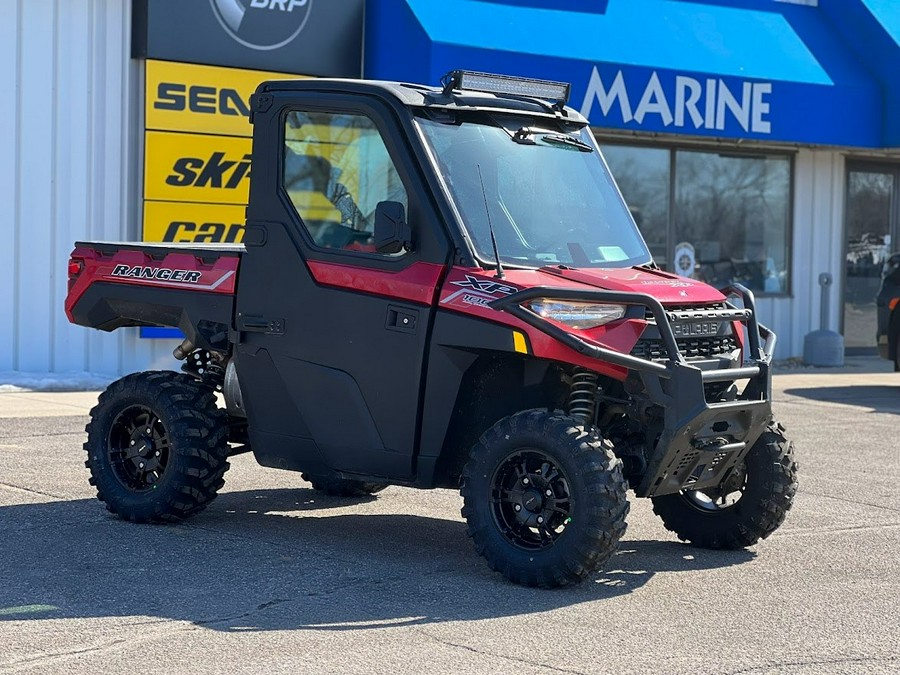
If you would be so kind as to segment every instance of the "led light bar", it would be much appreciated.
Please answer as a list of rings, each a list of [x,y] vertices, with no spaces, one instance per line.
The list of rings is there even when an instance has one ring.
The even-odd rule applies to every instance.
[[[532,97],[565,104],[569,98],[570,83],[523,78],[461,70],[455,70],[447,74],[444,79],[445,85],[444,93],[449,94],[451,90],[464,90],[477,91],[502,95],[510,95]]]

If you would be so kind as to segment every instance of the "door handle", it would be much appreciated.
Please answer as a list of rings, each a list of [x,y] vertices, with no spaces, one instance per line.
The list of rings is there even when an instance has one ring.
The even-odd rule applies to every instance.
[[[247,315],[238,313],[237,322],[239,331],[250,332],[258,332],[275,335],[282,335],[284,332],[284,318],[271,318],[258,315]]]
[[[390,330],[414,334],[416,332],[419,312],[417,310],[389,305],[387,309],[387,314],[385,327]]]

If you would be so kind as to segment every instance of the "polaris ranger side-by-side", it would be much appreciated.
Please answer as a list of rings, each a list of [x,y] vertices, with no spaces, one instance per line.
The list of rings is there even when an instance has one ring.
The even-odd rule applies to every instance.
[[[386,82],[319,79],[263,83],[252,98],[253,147],[250,195],[243,246],[78,242],[70,259],[66,313],[74,323],[109,331],[125,326],[177,326],[187,336],[175,352],[184,372],[143,372],[121,378],[102,393],[87,428],[87,466],[99,497],[111,511],[131,521],[178,520],[204,509],[222,486],[229,456],[248,450],[263,465],[302,472],[316,489],[339,494],[371,494],[390,484],[422,488],[461,488],[469,534],[491,567],[517,583],[549,587],[580,581],[610,558],[626,528],[627,490],[650,499],[666,527],[696,546],[734,549],[755,544],[780,526],[797,490],[793,449],[771,412],[771,359],[776,336],[757,322],[752,293],[738,285],[720,290],[657,269],[581,115],[565,105],[569,85],[456,71],[439,88]]]

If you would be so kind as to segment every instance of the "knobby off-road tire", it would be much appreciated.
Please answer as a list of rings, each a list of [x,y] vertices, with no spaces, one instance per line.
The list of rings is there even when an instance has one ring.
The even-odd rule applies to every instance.
[[[129,375],[113,383],[100,395],[98,403],[91,411],[91,419],[86,428],[88,439],[83,448],[89,453],[85,465],[91,472],[90,483],[97,488],[97,497],[106,504],[108,510],[131,522],[177,521],[196,514],[207,506],[224,484],[223,475],[228,468],[228,434],[227,413],[217,408],[214,393],[188,375],[166,371],[151,371]]]
[[[328,495],[341,497],[362,496],[372,495],[389,487],[385,484],[332,477],[314,476],[303,473],[301,477],[312,485],[313,489]]]
[[[793,444],[785,436],[785,428],[773,420],[748,453],[742,466],[736,467],[741,485],[733,485],[734,494],[740,493],[734,504],[718,506],[703,493],[685,491],[681,493],[652,498],[654,512],[661,518],[665,527],[676,534],[682,540],[699,547],[715,549],[739,549],[750,546],[767,537],[782,524],[792,504],[797,488],[797,464],[794,459]]]
[[[556,587],[578,582],[600,568],[613,554],[626,528],[625,518],[629,508],[621,462],[613,453],[611,444],[592,427],[585,428],[577,420],[562,413],[543,410],[527,410],[502,419],[486,432],[472,448],[462,475],[463,514],[468,524],[468,534],[490,567],[515,583],[529,586]]]

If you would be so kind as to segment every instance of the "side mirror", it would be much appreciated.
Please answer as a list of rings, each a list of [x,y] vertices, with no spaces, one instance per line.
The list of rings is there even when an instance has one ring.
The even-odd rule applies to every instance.
[[[383,201],[376,204],[374,226],[374,241],[376,249],[379,253],[392,254],[411,250],[411,230],[409,225],[405,220],[405,209],[403,203],[392,201]]]

